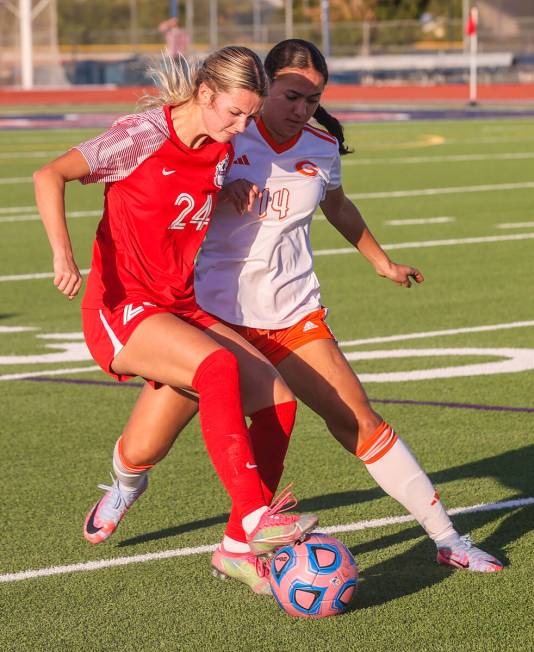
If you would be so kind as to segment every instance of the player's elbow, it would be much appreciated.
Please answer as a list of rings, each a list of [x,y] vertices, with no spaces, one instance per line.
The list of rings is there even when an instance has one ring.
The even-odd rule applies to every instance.
[[[34,171],[32,176],[34,185],[36,189],[45,188],[51,184],[55,184],[62,181],[61,176],[54,168],[52,164],[48,163],[43,166],[35,171]]]

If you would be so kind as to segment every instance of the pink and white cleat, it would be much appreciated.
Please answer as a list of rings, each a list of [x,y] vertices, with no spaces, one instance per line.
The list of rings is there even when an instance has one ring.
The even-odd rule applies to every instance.
[[[213,571],[213,575],[222,579],[233,578],[246,584],[257,594],[270,595],[271,591],[269,577],[269,565],[267,561],[257,556],[250,552],[240,553],[227,552],[221,544],[213,554],[211,561]]]
[[[282,514],[297,505],[297,501],[290,490],[290,484],[273,501],[268,509],[261,517],[257,527],[246,537],[253,555],[267,555],[279,547],[286,545],[291,545],[304,538],[307,533],[314,529],[318,522],[317,516],[313,514]]]
[[[461,536],[456,534],[443,541],[439,542],[436,561],[440,564],[447,565],[460,569],[468,570],[476,572],[496,572],[502,570],[504,566],[501,562],[491,555],[473,545],[469,535]]]
[[[138,489],[132,491],[124,489],[120,484],[118,480],[112,478],[112,485],[97,485],[106,491],[105,495],[96,503],[87,515],[84,524],[83,534],[86,540],[93,544],[101,543],[111,536],[130,507],[142,494],[147,488],[148,480],[145,475],[144,481]]]

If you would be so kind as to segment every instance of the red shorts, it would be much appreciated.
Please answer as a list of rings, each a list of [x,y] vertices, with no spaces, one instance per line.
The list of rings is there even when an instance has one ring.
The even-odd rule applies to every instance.
[[[114,359],[122,349],[135,329],[144,319],[155,314],[164,313],[169,313],[198,328],[204,330],[215,324],[219,323],[217,319],[199,308],[191,312],[177,312],[157,306],[147,301],[137,301],[127,304],[123,303],[111,311],[107,308],[97,309],[82,309],[82,321],[84,337],[88,348],[93,358],[104,371],[119,381],[126,381],[136,376],[121,374],[116,374],[111,367]],[[150,380],[152,384],[160,386]]]
[[[310,313],[294,325],[284,329],[260,329],[225,323],[239,334],[256,348],[275,366],[291,353],[311,341],[323,339],[335,340],[335,337],[326,323],[327,309],[323,307]]]

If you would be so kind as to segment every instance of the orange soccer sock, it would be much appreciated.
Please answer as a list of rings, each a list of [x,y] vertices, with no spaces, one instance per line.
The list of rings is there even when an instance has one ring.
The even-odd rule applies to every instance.
[[[356,454],[364,463],[369,473],[383,490],[407,509],[421,525],[432,539],[436,541],[446,538],[455,532],[454,528],[435,489],[427,476],[409,449],[388,424],[384,421],[378,427],[370,439],[357,447]]]

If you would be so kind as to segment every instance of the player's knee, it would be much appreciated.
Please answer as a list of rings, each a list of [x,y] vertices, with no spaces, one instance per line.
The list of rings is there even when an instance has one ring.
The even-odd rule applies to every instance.
[[[354,453],[357,447],[372,437],[374,433],[383,420],[380,416],[371,409],[367,410],[363,410],[359,413],[341,401],[326,421],[330,431],[343,447],[350,452]]]
[[[214,373],[221,373],[238,372],[239,368],[237,358],[232,352],[224,348],[220,348],[209,356],[211,364],[210,371]]]
[[[206,383],[210,384],[234,382],[237,382],[239,377],[239,370],[236,356],[228,350],[223,348],[219,348],[209,354],[199,365],[195,373],[192,384],[193,389],[200,392]]]

